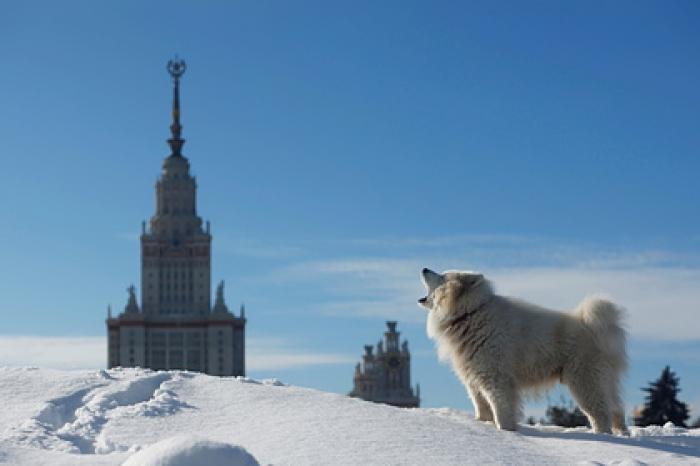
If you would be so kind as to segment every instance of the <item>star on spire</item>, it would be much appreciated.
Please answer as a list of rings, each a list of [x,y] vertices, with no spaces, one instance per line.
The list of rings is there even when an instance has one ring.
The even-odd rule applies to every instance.
[[[173,79],[174,88],[173,93],[172,115],[173,121],[170,127],[172,137],[167,141],[171,148],[171,156],[181,156],[181,149],[184,144],[185,140],[181,138],[182,127],[180,123],[179,81],[181,76],[185,73],[187,66],[184,60],[179,59],[176,54],[174,59],[168,61],[167,66],[168,72]]]

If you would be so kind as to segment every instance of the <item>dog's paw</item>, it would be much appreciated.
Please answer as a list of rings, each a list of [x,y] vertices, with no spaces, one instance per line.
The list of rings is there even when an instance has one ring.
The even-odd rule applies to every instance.
[[[499,430],[514,431],[518,430],[517,429],[517,423],[513,422],[496,422],[496,425]]]

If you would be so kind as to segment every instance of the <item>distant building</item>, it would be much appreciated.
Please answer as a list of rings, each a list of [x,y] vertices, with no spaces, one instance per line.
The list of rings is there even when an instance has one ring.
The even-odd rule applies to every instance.
[[[362,361],[356,365],[354,377],[354,386],[349,396],[361,398],[368,401],[383,403],[399,407],[418,407],[420,403],[420,389],[418,385],[414,394],[410,378],[410,354],[407,340],[400,344],[400,333],[396,331],[397,321],[387,321],[388,330],[384,334],[384,339],[376,344],[376,354],[372,345],[366,345]]]
[[[217,289],[215,303],[211,306],[211,237],[209,221],[203,229],[201,220],[196,211],[196,179],[190,175],[189,161],[180,152],[185,141],[181,137],[179,94],[179,79],[187,67],[183,61],[176,60],[168,62],[168,70],[174,81],[171,137],[168,141],[172,153],[164,159],[161,174],[156,184],[156,212],[151,218],[148,226],[143,222],[141,238],[141,307],[137,301],[134,285],[128,289],[129,296],[125,310],[116,317],[112,317],[110,309],[107,321],[108,341],[108,367],[125,366],[138,366],[156,369],[183,369],[224,376],[245,375],[245,319],[243,305],[238,317],[229,311],[224,299],[224,283],[220,283]]]

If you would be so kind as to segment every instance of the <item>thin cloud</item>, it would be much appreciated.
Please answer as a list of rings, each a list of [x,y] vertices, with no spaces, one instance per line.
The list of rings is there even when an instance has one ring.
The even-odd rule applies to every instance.
[[[430,237],[392,237],[370,238],[362,238],[349,241],[357,245],[397,248],[410,248],[417,247],[436,248],[450,246],[471,244],[492,245],[515,245],[534,244],[545,240],[542,238],[529,236],[500,234],[464,234],[460,235],[450,235]]]
[[[628,325],[632,336],[663,340],[694,340],[699,336],[695,326],[689,325],[700,312],[700,267],[656,266],[647,264],[667,255],[653,254],[650,258],[642,253],[591,262],[584,266],[580,260],[567,265],[532,267],[485,267],[481,268],[494,282],[499,293],[520,297],[542,305],[560,309],[571,309],[586,296],[592,294],[606,294],[628,309]],[[423,319],[415,310],[415,301],[423,292],[418,272],[425,264],[440,270],[453,267],[460,259],[426,261],[414,259],[375,258],[363,257],[324,261],[306,262],[286,267],[278,272],[277,277],[301,284],[307,282],[315,290],[333,298],[323,300],[331,304],[320,303],[313,306],[318,312],[361,317],[394,317],[410,321]]]
[[[298,369],[302,367],[353,363],[356,359],[349,355],[302,349],[296,347],[283,339],[271,338],[250,338],[246,343],[246,368],[251,371]]]
[[[225,254],[264,259],[279,259],[297,257],[304,253],[304,249],[300,246],[279,244],[272,244],[253,238],[231,238],[226,236],[217,239],[220,250]]]
[[[95,369],[105,367],[107,354],[107,345],[105,337],[90,336],[74,337],[28,336],[19,336],[1,335],[0,340],[0,365],[9,366],[32,366],[56,369]]]
[[[506,294],[522,297],[547,306],[569,309],[575,306],[584,296],[594,293],[601,293],[609,296],[627,309],[628,328],[633,337],[663,340],[697,340],[699,335],[696,327],[687,323],[694,321],[700,310],[700,269],[661,267],[645,267],[637,269],[546,268],[495,270],[491,275],[500,291]]]
[[[311,309],[321,314],[332,316],[351,316],[375,319],[379,317],[384,320],[394,320],[419,324],[425,322],[425,311],[420,309],[414,301],[411,306],[406,306],[405,299],[391,301],[378,299],[374,300],[351,300],[315,306]]]
[[[398,258],[426,257],[433,261],[446,262],[458,260],[471,266],[568,266],[620,268],[648,266],[700,266],[700,255],[693,251],[685,251],[681,252],[659,249],[628,250],[623,247],[612,248],[589,242],[573,242],[552,237],[497,234],[462,234],[457,235],[426,237],[394,237],[364,238],[346,241],[347,248],[354,246],[362,246],[369,255]]]
[[[22,336],[0,335],[0,366],[28,366],[67,370],[104,368],[106,364],[107,345],[106,337],[90,336],[69,337],[55,336]],[[298,348],[282,339],[258,338],[249,338],[246,347],[246,364],[248,371],[265,370],[284,370],[312,366],[351,363],[355,360],[352,356]]]

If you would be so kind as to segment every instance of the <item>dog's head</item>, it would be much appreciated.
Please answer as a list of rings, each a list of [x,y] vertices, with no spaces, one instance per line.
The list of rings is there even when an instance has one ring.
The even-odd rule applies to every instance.
[[[473,312],[493,295],[493,291],[489,282],[481,273],[461,271],[450,271],[440,274],[424,267],[421,276],[427,292],[426,296],[418,300],[419,304],[429,312],[429,319],[439,321],[458,317],[459,315]]]

